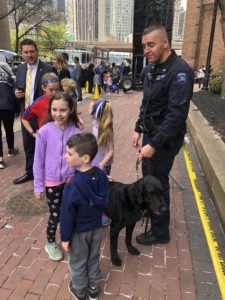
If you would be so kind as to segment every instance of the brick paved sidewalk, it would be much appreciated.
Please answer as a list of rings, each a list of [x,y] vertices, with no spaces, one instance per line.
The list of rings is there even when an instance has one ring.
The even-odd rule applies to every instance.
[[[16,186],[11,183],[13,179],[23,174],[24,170],[24,157],[20,133],[15,140],[22,150],[18,156],[5,159],[7,166],[4,170],[0,170],[0,192],[1,196],[0,205],[0,300],[8,299],[13,300],[25,299],[30,300],[44,299],[48,300],[55,299],[72,299],[67,289],[67,285],[70,277],[67,268],[66,258],[58,263],[50,260],[44,250],[47,214],[32,217],[28,216],[24,217],[11,215],[5,210],[6,202],[15,194],[33,187],[31,182]],[[141,252],[140,256],[132,256],[127,253],[124,240],[125,238],[124,231],[120,234],[119,243],[119,253],[123,261],[122,267],[116,268],[111,265],[109,247],[109,228],[105,228],[103,232],[101,260],[101,268],[103,272],[100,300],[146,299],[163,300],[195,300],[196,298],[191,259],[187,236],[186,224],[183,203],[182,193],[172,182],[171,187],[171,223],[170,227],[171,241],[168,245],[143,246],[137,245],[135,241],[135,236],[144,230],[140,221],[136,226],[133,238],[134,242]],[[140,103],[141,93],[135,92],[130,92],[115,97],[112,101],[114,112],[115,144],[115,157],[111,175],[118,181],[131,182],[135,180],[135,167],[136,151],[131,146],[131,140],[134,124],[138,114]],[[79,105],[87,131],[91,126],[91,122],[87,112],[88,101]],[[173,169],[173,173],[178,179],[180,172],[177,160]]]

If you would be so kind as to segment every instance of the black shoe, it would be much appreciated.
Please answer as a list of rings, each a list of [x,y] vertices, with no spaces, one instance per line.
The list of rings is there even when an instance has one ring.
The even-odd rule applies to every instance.
[[[13,149],[9,149],[8,151],[8,155],[9,157],[17,155],[19,153],[19,149],[20,148],[16,147]]]
[[[140,234],[141,235],[136,236],[136,239],[137,243],[145,245],[162,244],[164,244],[169,243],[170,239],[170,237],[168,236],[164,238],[159,238],[154,236],[150,230],[149,232]]]
[[[89,287],[88,289],[89,295],[89,300],[98,300],[98,297],[99,291],[98,287],[94,288]]]
[[[73,286],[72,280],[71,279],[68,285],[69,293],[70,291],[71,295],[73,295],[74,298],[78,300],[85,300],[87,299],[87,295],[84,293],[77,292]]]
[[[13,181],[14,184],[19,184],[24,183],[28,181],[33,180],[33,175],[27,174],[27,173],[22,176],[14,180]]]

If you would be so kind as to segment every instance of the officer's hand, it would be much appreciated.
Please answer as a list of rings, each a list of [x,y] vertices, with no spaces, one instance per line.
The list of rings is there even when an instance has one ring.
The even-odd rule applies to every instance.
[[[132,139],[132,143],[133,147],[137,148],[139,146],[139,142],[138,144],[140,137],[140,133],[136,132],[135,132]]]
[[[144,146],[139,150],[139,155],[138,159],[139,163],[145,158],[150,158],[154,155],[155,151],[155,149],[150,145],[148,144]]]

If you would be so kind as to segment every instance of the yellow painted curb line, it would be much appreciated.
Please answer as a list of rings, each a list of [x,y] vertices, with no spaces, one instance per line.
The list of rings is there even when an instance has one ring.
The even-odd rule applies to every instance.
[[[213,230],[212,230],[205,206],[200,192],[198,188],[196,177],[196,175],[193,168],[187,148],[187,147],[184,143],[183,147],[183,151],[186,164],[191,183],[199,213],[205,234],[209,249],[213,263],[216,275],[219,285],[222,296],[222,299],[225,300],[225,263],[223,259]]]

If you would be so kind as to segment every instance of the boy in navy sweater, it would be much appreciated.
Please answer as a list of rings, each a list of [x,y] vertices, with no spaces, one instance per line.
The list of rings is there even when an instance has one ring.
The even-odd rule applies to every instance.
[[[101,279],[101,272],[99,266],[102,223],[101,216],[108,202],[108,180],[104,172],[98,168],[92,166],[91,162],[95,156],[98,150],[96,139],[91,133],[73,135],[67,142],[67,150],[65,158],[70,167],[79,168],[75,172],[74,176],[70,183],[65,187],[62,202],[60,222],[60,230],[62,246],[65,252],[68,252],[68,263],[72,279],[69,283],[68,287],[71,294],[78,300],[85,300],[89,294],[89,300],[94,300],[98,299],[98,286]]]

